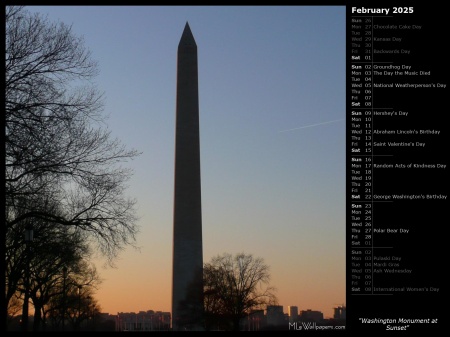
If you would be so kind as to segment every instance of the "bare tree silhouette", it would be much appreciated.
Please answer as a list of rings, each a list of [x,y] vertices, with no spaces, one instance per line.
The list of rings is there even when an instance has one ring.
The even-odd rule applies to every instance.
[[[269,285],[270,279],[269,266],[265,264],[263,258],[256,258],[249,254],[240,253],[233,256],[230,254],[226,253],[212,258],[211,262],[204,264],[204,293],[205,313],[207,320],[207,329],[213,329],[215,324],[225,329],[239,330],[242,318],[246,317],[253,310],[262,309],[269,305],[276,304],[275,288]]]
[[[140,154],[135,150],[128,150],[119,140],[114,138],[105,126],[106,118],[103,114],[103,96],[92,83],[98,72],[98,64],[92,60],[90,51],[84,47],[83,39],[74,35],[67,24],[50,22],[43,15],[30,13],[22,6],[6,6],[5,77],[5,195],[6,218],[5,225],[7,238],[22,236],[25,225],[32,226],[40,221],[50,225],[72,228],[68,233],[79,231],[85,232],[84,239],[99,250],[110,264],[126,244],[134,246],[138,229],[135,208],[136,201],[126,196],[126,184],[133,172],[122,165]],[[22,250],[23,240],[7,241],[6,250],[7,256],[12,257]],[[15,293],[17,285],[17,277],[6,280],[8,294]],[[6,296],[4,306],[6,310],[10,296]]]

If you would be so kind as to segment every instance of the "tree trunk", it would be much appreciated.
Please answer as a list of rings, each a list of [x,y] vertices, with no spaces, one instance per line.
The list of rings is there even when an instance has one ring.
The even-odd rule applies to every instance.
[[[237,317],[233,317],[233,331],[240,331],[240,318],[238,315]]]
[[[35,304],[35,308],[34,317],[33,327],[32,331],[39,331],[40,329],[42,319],[41,314],[41,307],[37,304]]]

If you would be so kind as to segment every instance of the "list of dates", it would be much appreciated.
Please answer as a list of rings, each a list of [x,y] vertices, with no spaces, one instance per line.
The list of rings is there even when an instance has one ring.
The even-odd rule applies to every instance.
[[[441,282],[443,254],[442,247],[442,236],[446,230],[448,198],[448,156],[447,152],[448,132],[447,113],[448,77],[442,70],[444,48],[435,42],[436,28],[420,7],[348,7],[347,58],[347,277],[349,296],[371,297],[382,296],[394,303],[401,302],[400,298],[439,296],[443,286]]]

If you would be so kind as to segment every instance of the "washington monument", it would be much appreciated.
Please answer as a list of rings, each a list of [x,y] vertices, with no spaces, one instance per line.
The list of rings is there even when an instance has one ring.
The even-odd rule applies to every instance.
[[[197,45],[187,22],[178,45],[177,64],[176,124],[175,149],[174,215],[173,230],[173,268],[172,291],[172,330],[201,330],[203,313],[203,290],[202,271],[203,265],[202,242],[201,187],[200,170],[199,110],[198,83]]]

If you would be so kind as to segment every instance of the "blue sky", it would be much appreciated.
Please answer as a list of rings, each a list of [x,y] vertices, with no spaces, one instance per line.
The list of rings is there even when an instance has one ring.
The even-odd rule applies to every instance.
[[[101,91],[105,92],[105,114],[109,115],[108,129],[127,146],[143,153],[127,165],[135,171],[126,193],[137,200],[140,231],[137,244],[141,247],[140,252],[129,247],[121,253],[115,269],[102,267],[101,261],[97,261],[100,274],[104,281],[96,295],[104,311],[111,313],[146,310],[171,311],[171,277],[176,75],[177,46],[187,20],[198,45],[203,235],[204,262],[216,254],[245,252],[262,258],[271,266],[272,284],[278,289],[277,296],[286,313],[288,305],[297,305],[300,310],[319,310],[330,317],[334,306],[345,303],[345,6],[339,6],[141,6],[28,6],[29,11],[47,14],[49,20],[72,24],[73,34],[83,37],[95,60],[99,62],[100,72],[95,81]]]

